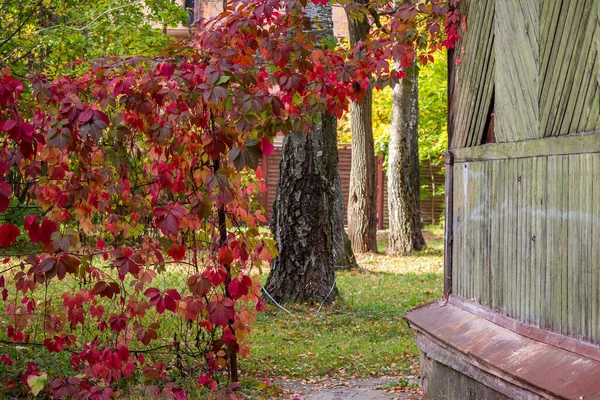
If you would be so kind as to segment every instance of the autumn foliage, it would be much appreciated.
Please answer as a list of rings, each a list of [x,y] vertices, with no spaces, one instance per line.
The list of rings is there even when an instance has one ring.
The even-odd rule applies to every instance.
[[[252,197],[262,184],[258,157],[273,150],[271,141],[278,132],[309,131],[313,117],[322,111],[341,115],[351,100],[359,100],[372,74],[381,85],[398,75],[389,69],[390,60],[401,58],[407,66],[420,47],[408,34],[418,6],[406,6],[396,24],[369,43],[370,59],[356,56],[366,48],[315,50],[299,2],[278,0],[233,2],[228,10],[210,23],[178,58],[159,62],[137,58],[90,61],[86,74],[49,80],[39,75],[20,82],[5,69],[0,75],[0,245],[5,255],[0,280],[3,313],[0,328],[13,345],[38,346],[38,352],[69,353],[73,371],[66,376],[49,376],[32,361],[25,370],[1,378],[0,390],[7,393],[19,386],[21,391],[37,393],[44,389],[50,397],[111,398],[121,380],[143,375],[150,395],[184,399],[186,394],[168,379],[165,364],[154,359],[152,351],[165,347],[177,360],[176,367],[198,377],[198,384],[214,389],[222,375],[233,374],[231,362],[235,354],[248,355],[248,337],[256,313],[264,307],[256,270],[275,255],[272,239],[259,233],[258,226],[266,222],[261,210],[252,204]],[[432,25],[428,28],[425,58],[448,38],[439,33],[439,23],[455,36],[454,11],[444,2],[427,2]],[[179,322],[182,330],[165,344],[160,339],[166,315]],[[9,368],[13,362],[9,354],[3,354],[0,363]],[[195,365],[181,366],[180,359],[195,360]],[[395,43],[402,31],[404,44]]]

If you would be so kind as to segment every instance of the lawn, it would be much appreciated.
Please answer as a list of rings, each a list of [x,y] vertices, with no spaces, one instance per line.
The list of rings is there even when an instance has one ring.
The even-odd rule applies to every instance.
[[[250,398],[273,398],[282,393],[275,382],[286,379],[319,382],[329,379],[336,379],[383,376],[408,376],[417,374],[418,360],[414,337],[403,318],[408,309],[442,296],[442,259],[443,251],[442,232],[439,227],[430,227],[426,233],[429,245],[422,251],[403,257],[391,257],[384,254],[359,255],[358,259],[361,269],[354,271],[337,271],[339,295],[335,303],[329,307],[285,305],[291,316],[269,302],[266,311],[260,314],[253,328],[251,355],[239,362],[244,383],[242,392]],[[0,353],[9,353],[14,361],[25,368],[27,361],[35,361],[42,371],[47,371],[49,375],[68,375],[71,370],[68,352],[50,355],[43,347],[14,347],[0,340]],[[208,392],[195,388],[197,376],[193,371],[188,371],[188,378],[182,378],[175,367],[166,363],[173,360],[173,354],[165,352],[151,357],[165,361],[170,379],[179,380],[191,399],[208,398]],[[174,336],[184,334],[185,326],[177,316],[163,322],[158,343],[169,344]],[[177,274],[167,271],[163,276],[166,286],[177,287]],[[137,388],[127,383],[121,393],[139,393]],[[381,235],[380,248],[385,249],[385,235]],[[0,363],[0,374],[5,369]],[[48,298],[55,297],[48,292]]]
[[[441,228],[431,226],[427,233],[428,249],[403,257],[392,257],[381,254],[362,255],[357,259],[364,270],[337,272],[337,281],[340,294],[338,300],[330,308],[324,308],[317,314],[318,307],[294,306],[286,305],[292,316],[272,305],[258,318],[254,327],[252,355],[241,363],[242,370],[248,378],[257,378],[266,375],[271,378],[317,381],[329,378],[365,377],[387,375],[414,375],[417,371],[418,352],[415,343],[414,334],[403,319],[406,312],[416,306],[442,296],[443,245]],[[385,239],[379,243],[384,247]]]

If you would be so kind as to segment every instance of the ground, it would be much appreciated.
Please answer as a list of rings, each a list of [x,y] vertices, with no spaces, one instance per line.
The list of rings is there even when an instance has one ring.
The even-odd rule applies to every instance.
[[[426,231],[427,249],[404,257],[393,257],[382,254],[359,255],[357,260],[363,269],[356,271],[337,271],[339,298],[331,307],[319,310],[319,306],[287,306],[292,316],[272,305],[259,317],[254,327],[252,355],[240,364],[249,385],[257,389],[247,393],[250,398],[318,399],[323,400],[346,399],[421,399],[423,394],[418,386],[418,352],[414,340],[414,335],[403,318],[407,310],[442,296],[443,247],[441,228],[435,227]],[[380,252],[385,249],[385,232],[380,232]]]

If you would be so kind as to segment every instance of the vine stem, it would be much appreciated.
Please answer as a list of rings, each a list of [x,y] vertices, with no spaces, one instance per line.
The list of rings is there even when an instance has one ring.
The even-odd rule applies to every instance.
[[[218,209],[219,240],[219,249],[227,244],[227,235],[228,235],[226,223],[226,216],[225,205],[221,204]],[[230,379],[233,384],[239,382],[237,352],[236,352],[233,344],[229,345],[230,360],[229,358]],[[228,286],[231,281],[231,269],[230,265],[225,265],[227,273],[225,284],[225,296],[229,298],[231,297],[228,289]],[[216,174],[220,166],[220,156],[214,162],[214,173]],[[233,327],[234,319],[229,319],[229,328],[233,335]]]

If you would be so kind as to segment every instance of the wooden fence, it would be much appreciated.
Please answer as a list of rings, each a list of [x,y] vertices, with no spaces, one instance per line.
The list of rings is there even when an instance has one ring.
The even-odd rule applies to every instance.
[[[427,185],[421,200],[421,206],[424,224],[434,224],[439,223],[444,214],[444,197],[442,189],[444,185],[443,165],[441,162],[436,165],[426,160],[421,167],[421,182]],[[263,176],[266,181],[267,191],[262,193],[261,202],[267,213],[267,218],[270,218],[279,178],[279,165],[281,157],[281,144],[276,142],[276,146],[274,152],[268,156],[264,157],[261,163],[263,167]],[[388,229],[387,181],[382,158],[377,158],[377,193],[378,229]],[[351,146],[347,144],[341,144],[338,149],[339,161],[339,169],[344,199],[345,214],[347,215],[347,201],[349,194],[351,159]]]

